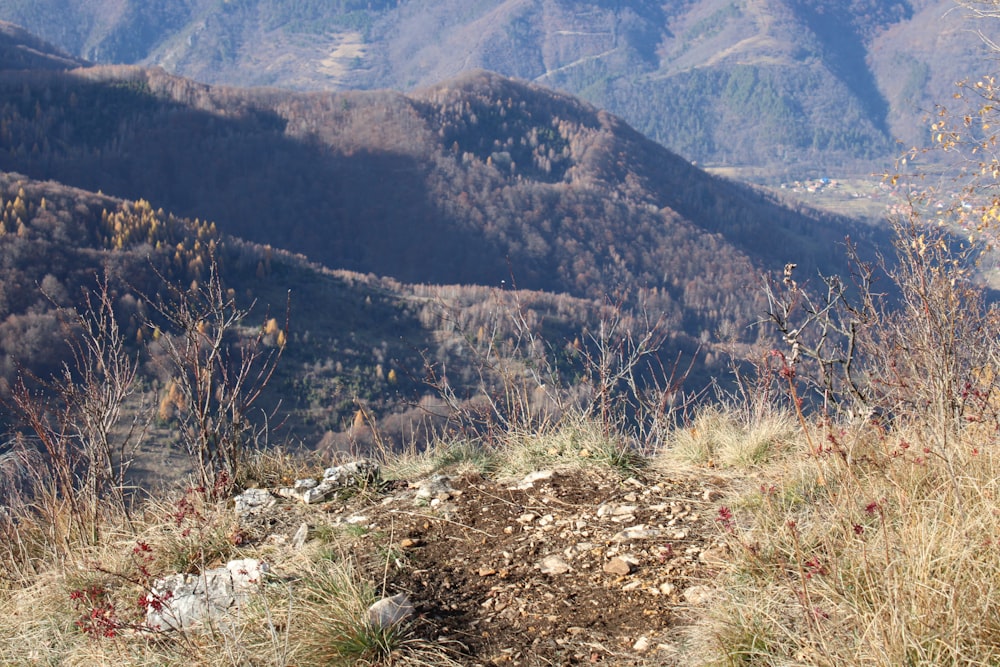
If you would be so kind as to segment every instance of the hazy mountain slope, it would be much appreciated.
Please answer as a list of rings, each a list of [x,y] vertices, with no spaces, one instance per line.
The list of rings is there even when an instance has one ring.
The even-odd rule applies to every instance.
[[[694,0],[666,3],[644,0],[613,2],[550,0],[449,0],[301,2],[173,0],[144,5],[132,0],[0,0],[0,18],[23,24],[74,53],[100,61],[160,64],[173,72],[212,83],[285,86],[304,89],[389,88],[404,90],[430,85],[469,69],[483,68],[565,89],[621,116],[639,130],[689,158],[708,163],[765,165],[800,172],[838,165],[865,170],[897,153],[896,138],[910,141],[923,135],[922,107],[949,97],[951,81],[978,72],[984,50],[950,0]]]
[[[953,95],[956,91],[956,82],[988,75],[995,66],[995,55],[987,55],[982,39],[976,31],[981,28],[986,35],[995,40],[1000,25],[985,23],[973,24],[966,19],[962,10],[949,0],[930,0],[911,20],[891,27],[876,38],[870,52],[871,67],[890,109],[888,119],[895,136],[908,145],[924,145],[929,137],[929,127],[938,104],[949,108],[954,104]]]
[[[606,294],[647,292],[652,306],[693,336],[726,324],[737,329],[760,314],[759,296],[747,288],[763,270],[796,261],[808,271],[840,269],[838,242],[849,232],[856,237],[870,233],[839,220],[795,213],[746,188],[707,176],[614,118],[569,97],[480,72],[408,97],[393,93],[305,94],[206,87],[151,70],[93,67],[73,74],[0,74],[1,167],[130,198],[142,197],[185,216],[214,220],[224,232],[301,253],[328,266],[392,276],[408,282],[499,284],[513,275],[519,286],[601,299]]]
[[[15,25],[0,21],[0,69],[22,70],[37,69],[48,69],[65,70],[87,65],[86,61],[73,57]]]

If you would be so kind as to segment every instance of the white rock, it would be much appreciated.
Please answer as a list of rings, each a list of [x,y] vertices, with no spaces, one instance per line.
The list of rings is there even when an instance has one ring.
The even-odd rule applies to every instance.
[[[659,537],[663,534],[663,530],[655,528],[649,528],[642,524],[640,524],[621,531],[614,535],[612,541],[625,541],[645,539],[651,539]]]
[[[161,630],[186,630],[208,621],[219,622],[239,606],[249,593],[258,588],[269,569],[265,562],[255,559],[242,559],[229,562],[226,566],[206,571],[200,575],[176,574],[154,581],[146,598],[146,626]]]
[[[555,555],[550,555],[543,559],[538,566],[542,573],[555,575],[568,573],[571,569],[569,564],[559,556]]]
[[[316,487],[319,483],[318,481],[312,478],[297,479],[293,486],[294,490],[303,493],[308,490]]]
[[[647,637],[643,636],[639,637],[632,647],[635,652],[641,653],[645,652],[650,649],[651,643]]]
[[[296,480],[293,486],[276,489],[274,493],[279,496],[299,500],[308,504],[323,502],[335,494],[338,490],[354,486],[363,487],[378,481],[380,473],[378,465],[372,462],[364,461],[355,461],[339,466],[331,467],[324,470],[323,479],[319,481],[309,478]]]
[[[510,490],[526,490],[532,488],[536,482],[551,479],[554,474],[552,470],[542,470],[533,472],[527,475],[515,485],[507,488]]]
[[[234,497],[234,505],[237,516],[242,518],[264,510],[271,507],[277,502],[273,495],[265,489],[254,489],[247,489],[242,493]]]
[[[375,482],[380,474],[379,466],[374,462],[358,460],[324,470],[323,481],[331,482],[338,486],[344,487],[357,485],[361,486]]]
[[[441,474],[437,474],[419,483],[418,488],[415,495],[418,502],[424,502],[431,499],[446,500],[450,498],[454,494],[454,490],[450,485],[450,479],[445,475]]]
[[[304,546],[308,536],[309,527],[307,523],[303,522],[299,527],[292,538],[292,547],[296,550],[301,550]]]
[[[414,607],[405,593],[400,593],[393,596],[381,599],[370,606],[368,610],[369,621],[374,627],[384,629],[405,621],[415,613]]]

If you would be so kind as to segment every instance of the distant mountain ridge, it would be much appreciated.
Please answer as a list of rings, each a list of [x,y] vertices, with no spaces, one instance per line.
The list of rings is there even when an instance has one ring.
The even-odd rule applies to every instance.
[[[868,171],[896,155],[901,146],[926,141],[926,117],[935,103],[949,100],[954,81],[980,73],[985,48],[952,0],[691,0],[667,3],[650,0],[492,0],[470,4],[464,0],[339,0],[335,2],[168,0],[151,4],[100,0],[0,0],[0,18],[17,22],[71,52],[99,62],[158,64],[175,73],[211,83],[270,85],[300,89],[412,89],[433,84],[470,69],[483,68],[569,91],[626,119],[632,126],[690,159],[709,164],[765,166],[775,171],[820,171],[829,167]]]

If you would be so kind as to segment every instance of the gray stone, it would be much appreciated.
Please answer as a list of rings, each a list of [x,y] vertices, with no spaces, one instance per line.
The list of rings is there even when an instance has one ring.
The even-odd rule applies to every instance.
[[[450,499],[455,490],[450,485],[450,480],[448,476],[441,474],[437,474],[419,483],[418,488],[415,494],[418,502],[424,502],[431,499],[444,500]]]
[[[334,467],[328,468],[324,471],[323,480],[342,487],[351,486],[363,486],[377,482],[380,475],[380,469],[376,463],[362,460],[358,460]]]
[[[293,487],[288,487],[277,489],[273,493],[282,497],[299,500],[307,504],[313,504],[325,501],[343,489],[351,487],[363,487],[376,483],[380,475],[380,469],[376,463],[360,460],[325,469],[322,480],[318,481],[310,478],[296,480]]]
[[[633,650],[639,653],[643,653],[649,650],[651,646],[651,643],[648,637],[640,636],[633,645]]]
[[[236,515],[241,518],[245,518],[258,513],[272,506],[277,502],[273,495],[265,489],[252,488],[246,490],[233,498]]]
[[[547,480],[552,478],[555,473],[551,470],[544,470],[540,471],[536,471],[529,474],[513,486],[509,487],[509,490],[525,490],[533,488],[534,484],[539,481]]]
[[[208,621],[219,622],[239,607],[249,594],[259,588],[263,578],[269,570],[265,562],[255,559],[232,560],[224,567],[208,570],[199,575],[187,574],[176,574],[154,581],[146,598],[146,626],[160,630],[187,630]]]
[[[303,478],[295,481],[293,489],[298,492],[303,493],[318,486],[319,482],[312,478]]]
[[[415,614],[415,609],[405,593],[400,593],[393,596],[381,599],[370,606],[368,610],[368,618],[373,627],[384,629],[402,622]]]
[[[621,531],[614,535],[612,541],[626,541],[646,539],[653,539],[661,536],[665,531],[655,528],[649,528],[641,524]]]
[[[307,523],[303,522],[299,527],[292,538],[292,548],[296,550],[300,550],[303,548],[308,537],[309,527]]]
[[[624,559],[619,557],[614,557],[607,562],[603,567],[605,573],[623,576],[630,574],[633,570],[633,565]]]
[[[560,557],[556,555],[550,555],[543,559],[538,566],[542,573],[555,575],[564,574],[571,570],[570,565]]]

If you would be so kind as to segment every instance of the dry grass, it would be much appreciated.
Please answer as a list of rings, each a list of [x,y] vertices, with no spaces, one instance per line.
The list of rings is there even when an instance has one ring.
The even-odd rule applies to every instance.
[[[784,451],[798,436],[799,429],[793,415],[781,412],[768,413],[748,423],[740,419],[736,411],[717,406],[708,406],[700,411],[689,426],[678,427],[669,434],[664,446],[667,456],[690,463],[726,467],[763,464]]]
[[[954,481],[942,456],[936,456],[926,433],[907,429],[887,434],[873,427],[860,431],[834,430],[823,453],[814,458],[801,438],[786,455],[753,472],[760,485],[746,484],[730,508],[732,519],[719,518],[734,555],[721,586],[724,592],[701,643],[713,646],[716,665],[990,665],[1000,661],[1000,553],[997,549],[1000,519],[995,509],[1000,460],[993,451],[998,443],[960,439],[953,443],[952,461],[962,473]]]
[[[776,414],[746,425],[733,413],[716,409],[702,413],[691,426],[673,431],[659,463],[717,474],[722,465],[730,482],[729,518],[717,522],[733,554],[716,584],[723,595],[699,622],[689,648],[698,665],[989,665],[1000,661],[1000,517],[995,509],[1000,475],[1000,459],[980,428],[953,437],[950,460],[960,474],[954,480],[945,461],[933,449],[936,438],[911,425],[889,433],[867,424],[856,428],[816,429],[810,439],[825,442],[823,453],[814,456],[791,416]],[[61,561],[41,548],[30,562],[7,562],[7,583],[0,596],[0,664],[130,665],[213,664],[250,665],[461,664],[449,650],[415,637],[406,626],[379,631],[366,623],[366,609],[378,596],[378,584],[357,565],[337,528],[315,530],[317,537],[305,550],[284,557],[262,546],[249,553],[231,543],[232,509],[188,492],[145,507],[132,524],[108,525],[101,545],[77,546]],[[187,569],[195,571],[231,557],[266,554],[278,574],[233,621],[181,635],[140,631],[142,615],[135,601],[147,588],[149,575]],[[511,473],[552,466],[613,470],[620,441],[606,437],[598,424],[581,420],[542,433],[511,436],[502,449],[489,452],[492,469]],[[94,637],[78,625],[87,610],[73,604],[73,592],[95,587],[116,612],[115,637]],[[400,470],[433,470],[449,457],[474,458],[484,454],[466,443],[456,451],[443,445],[422,460],[411,456],[396,461]],[[25,524],[33,542],[45,539],[42,527]]]

